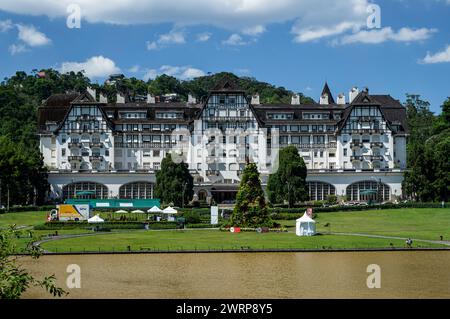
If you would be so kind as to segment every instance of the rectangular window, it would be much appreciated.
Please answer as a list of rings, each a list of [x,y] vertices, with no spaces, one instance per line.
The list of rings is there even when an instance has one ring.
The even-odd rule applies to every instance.
[[[344,147],[343,152],[344,156],[347,156],[347,149],[345,148]]]
[[[62,156],[66,156],[66,149],[64,148],[62,148],[61,151]]]

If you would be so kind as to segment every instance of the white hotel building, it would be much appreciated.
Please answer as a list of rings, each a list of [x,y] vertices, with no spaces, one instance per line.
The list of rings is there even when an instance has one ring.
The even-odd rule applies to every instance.
[[[209,201],[212,197],[217,202],[234,199],[239,183],[241,173],[247,159],[258,163],[264,186],[271,170],[277,149],[295,144],[308,167],[308,185],[311,200],[322,200],[331,194],[353,201],[366,201],[370,195],[361,195],[362,190],[377,190],[379,195],[371,195],[389,202],[402,195],[401,185],[406,164],[406,109],[389,95],[370,95],[367,89],[360,92],[355,87],[349,92],[348,102],[344,94],[340,94],[335,102],[327,83],[317,104],[301,104],[299,96],[293,96],[290,104],[261,104],[257,95],[250,97],[232,81],[225,80],[215,87],[201,103],[189,95],[188,102],[158,102],[150,94],[143,101],[131,101],[129,97],[118,95],[116,103],[109,103],[103,95],[89,89],[83,93],[56,94],[48,98],[39,109],[38,119],[41,151],[49,171],[50,197],[61,199],[71,198],[80,191],[95,191],[95,198],[153,198],[153,187],[156,181],[155,172],[168,152],[185,147],[184,157],[194,178],[196,199]],[[254,132],[248,137],[242,137],[235,133],[241,130]]]

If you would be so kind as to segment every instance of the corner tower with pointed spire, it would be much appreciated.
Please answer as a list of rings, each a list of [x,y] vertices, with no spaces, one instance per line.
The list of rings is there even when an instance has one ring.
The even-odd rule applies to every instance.
[[[335,104],[335,102],[332,94],[327,82],[325,82],[325,84],[321,94],[320,100],[320,104],[322,105]]]

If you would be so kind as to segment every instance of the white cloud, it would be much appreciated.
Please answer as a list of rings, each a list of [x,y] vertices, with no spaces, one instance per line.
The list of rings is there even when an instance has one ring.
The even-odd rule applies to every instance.
[[[30,25],[24,25],[18,24],[17,27],[19,31],[18,38],[29,46],[34,47],[47,45],[47,44],[51,43],[51,40],[43,33],[37,30],[34,26]]]
[[[373,44],[377,44],[382,43],[387,41],[404,42],[412,42],[425,40],[431,37],[433,33],[438,31],[435,29],[422,28],[418,29],[402,28],[396,32],[390,27],[386,27],[381,29],[366,30],[362,30],[356,33],[349,35],[345,36],[336,43],[339,44],[349,44],[356,43]]]
[[[172,0],[132,0],[110,1],[105,9],[104,1],[76,0],[82,9],[83,18],[89,23],[106,23],[130,25],[135,24],[146,24],[171,23],[178,26],[203,25],[210,25],[229,30],[233,33],[253,33],[261,34],[268,24],[295,21],[294,34],[302,34],[303,30],[313,30],[323,28],[332,28],[345,22],[357,26],[365,24],[367,16],[366,10],[369,0],[282,0],[278,1],[270,0],[192,0],[188,1]],[[0,10],[21,14],[38,15],[45,15],[51,17],[67,17],[66,8],[74,0],[1,0],[0,5]]]
[[[90,78],[106,77],[112,74],[120,72],[120,68],[116,66],[115,62],[111,59],[100,56],[94,56],[83,62],[63,62],[60,69],[61,73],[66,73],[72,71],[76,72],[83,71],[86,76]]]
[[[13,24],[12,24],[11,20],[7,19],[9,20],[0,20],[0,32],[6,32],[13,28]]]
[[[222,41],[223,44],[226,45],[234,46],[245,45],[247,44],[240,35],[235,33],[235,34],[230,35],[230,37],[226,40]]]
[[[14,44],[10,45],[8,49],[11,55],[16,55],[14,54],[22,53],[28,51],[28,50],[24,44],[20,44]]]
[[[186,80],[206,75],[205,72],[199,69],[188,66],[176,66],[164,65],[157,69],[148,69],[143,77],[145,81],[156,78],[156,76],[164,74],[175,77],[181,80]]]
[[[294,27],[292,31],[295,35],[294,42],[302,43],[317,40],[322,38],[327,37],[338,35],[343,33],[351,29],[356,29],[360,27],[357,24],[349,22],[343,22],[335,26],[327,27],[320,26],[318,27],[298,28]]]
[[[208,32],[203,33],[197,34],[197,41],[200,42],[205,42],[209,40],[211,38],[212,34]]]
[[[256,26],[244,28],[242,31],[243,34],[251,36],[258,36],[265,32],[266,30],[264,26],[262,25],[256,25]]]
[[[167,46],[165,45],[176,44],[183,44],[186,42],[185,37],[184,31],[178,30],[172,30],[168,33],[159,35],[159,36],[158,40],[152,42],[148,41],[147,44],[147,49],[150,50],[155,50]]]
[[[434,54],[432,54],[428,52],[426,56],[421,60],[420,59],[419,63],[426,64],[430,64],[443,63],[450,62],[450,45],[448,45],[447,48],[440,52],[438,52]]]

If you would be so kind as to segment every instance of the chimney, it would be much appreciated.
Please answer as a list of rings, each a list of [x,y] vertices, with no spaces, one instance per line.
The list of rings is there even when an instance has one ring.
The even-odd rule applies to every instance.
[[[321,105],[328,105],[329,103],[329,97],[327,93],[325,93],[321,95],[320,102]]]
[[[253,105],[259,105],[260,103],[260,97],[258,93],[256,93],[256,94],[252,96],[251,103]]]
[[[96,90],[90,87],[87,87],[87,91],[94,99],[95,101],[96,99]]]
[[[147,95],[147,104],[155,104],[156,102],[156,100],[154,96],[149,93]]]
[[[294,94],[291,98],[291,105],[300,105],[300,98],[299,94]]]
[[[117,93],[117,96],[116,103],[124,104],[125,102],[125,98],[121,93]]]
[[[359,91],[357,87],[353,87],[349,93],[349,103],[352,103],[355,98],[356,98],[359,93]]]
[[[186,103],[191,104],[196,104],[197,102],[196,98],[190,94],[188,96],[188,102]]]
[[[102,103],[108,103],[108,100],[106,96],[101,93],[99,95],[99,102]]]
[[[346,98],[344,93],[342,93],[338,95],[337,104],[340,105],[345,105],[346,103]]]

